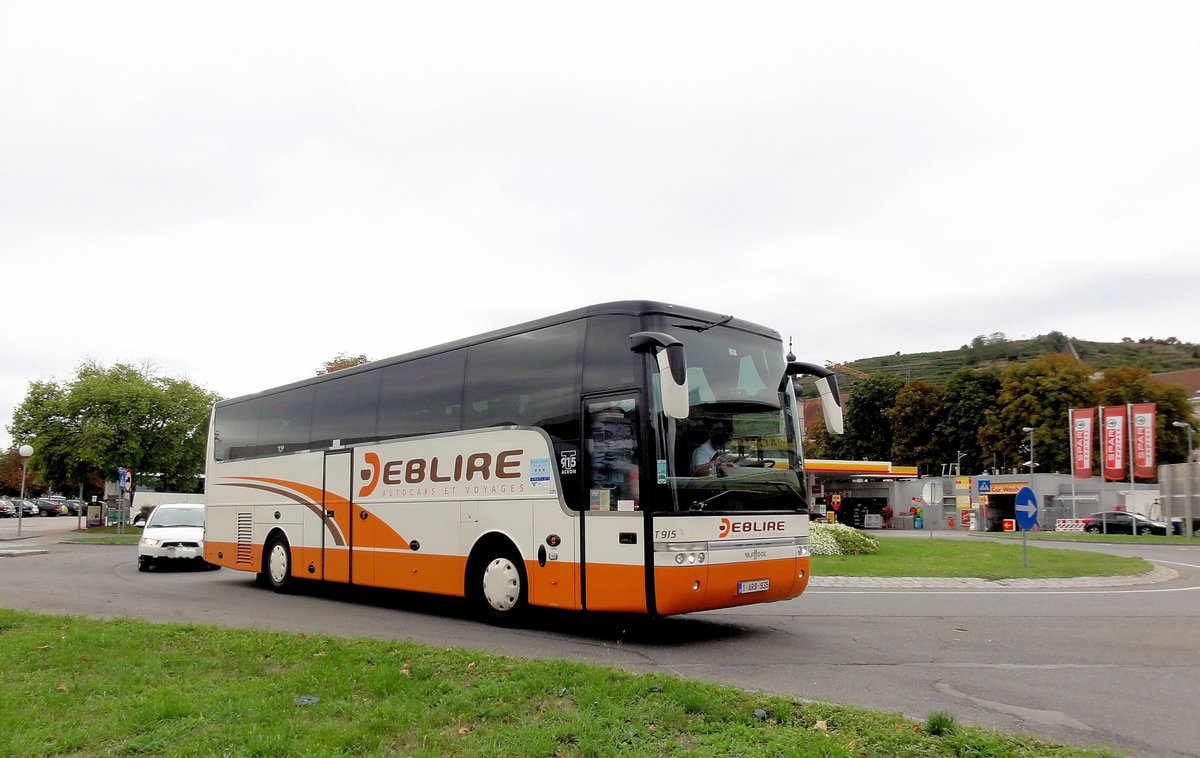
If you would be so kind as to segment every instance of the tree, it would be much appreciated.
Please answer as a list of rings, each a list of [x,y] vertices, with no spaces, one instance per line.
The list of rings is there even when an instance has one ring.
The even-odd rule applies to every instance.
[[[15,439],[33,443],[39,482],[54,489],[73,491],[95,477],[113,479],[119,466],[133,470],[135,476],[150,474],[160,476],[165,487],[194,492],[197,475],[203,472],[208,420],[211,406],[218,397],[184,380],[153,376],[149,366],[137,367],[119,363],[110,368],[90,361],[79,366],[76,377],[69,383],[31,381],[27,396],[15,412],[9,431]]]
[[[316,371],[318,376],[364,364],[370,361],[364,353],[357,356],[349,356],[344,352],[340,352],[336,357],[322,364],[322,368]]]
[[[990,461],[985,461],[979,437],[980,428],[984,425],[986,412],[995,409],[1001,385],[1000,374],[996,369],[979,370],[963,367],[950,376],[942,396],[942,414],[935,436],[939,446],[942,461],[959,463],[964,472],[983,472]],[[961,452],[962,456],[961,462],[958,457]]]
[[[1036,339],[1039,344],[1045,349],[1052,352],[1058,352],[1064,349],[1067,342],[1067,337],[1061,332],[1056,330],[1043,335],[1039,335]]]
[[[937,473],[940,457],[935,434],[943,409],[943,390],[935,384],[915,379],[904,385],[897,395],[895,405],[885,412],[893,433],[893,440],[890,459],[898,463],[917,466],[919,470],[928,473]]]
[[[885,413],[895,406],[897,397],[905,381],[897,377],[884,374],[872,374],[856,384],[847,402],[845,417],[845,433],[838,451],[842,458],[856,460],[887,460],[891,453],[893,438],[892,425]]]
[[[809,429],[803,442],[803,451],[805,459],[840,459],[840,443],[843,435],[833,435],[829,433],[822,413],[816,419]]]
[[[1095,393],[1090,380],[1091,369],[1086,365],[1058,354],[1051,354],[1041,359],[1008,366],[1001,375],[1001,389],[998,397],[999,409],[988,409],[980,435],[985,461],[989,456],[1001,462],[1002,467],[1018,467],[1028,460],[1029,433],[1022,431],[1026,427],[1034,427],[1034,453],[1039,473],[1064,472],[1070,470],[1068,439],[1068,411],[1073,408],[1086,408],[1095,404]]]
[[[22,489],[22,479],[24,459],[19,455],[19,445],[14,445],[0,457],[0,493],[16,498],[20,496]],[[25,491],[26,497],[38,497],[45,493],[45,488],[36,483],[36,471],[31,465],[27,465],[24,473],[26,477],[25,484]]]

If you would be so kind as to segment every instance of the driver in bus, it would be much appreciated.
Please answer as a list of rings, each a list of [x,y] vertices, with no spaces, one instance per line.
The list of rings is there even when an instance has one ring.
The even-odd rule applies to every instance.
[[[717,422],[710,429],[708,439],[702,443],[693,451],[692,458],[693,476],[707,476],[715,472],[718,467],[731,465],[734,457],[726,455],[725,448],[729,440],[729,432],[723,423]]]
[[[754,460],[726,450],[730,437],[727,427],[723,422],[715,422],[710,430],[708,439],[694,450],[692,456],[693,476],[708,476],[715,473],[720,474],[720,469],[739,467],[761,468],[772,465],[761,458]]]

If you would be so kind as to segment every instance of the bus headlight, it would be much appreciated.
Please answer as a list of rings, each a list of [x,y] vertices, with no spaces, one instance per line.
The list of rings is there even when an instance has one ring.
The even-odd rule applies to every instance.
[[[688,565],[693,566],[706,563],[709,544],[705,542],[695,542],[687,543],[682,542],[678,543],[659,543],[655,545],[655,551],[672,553],[676,564],[682,566]]]

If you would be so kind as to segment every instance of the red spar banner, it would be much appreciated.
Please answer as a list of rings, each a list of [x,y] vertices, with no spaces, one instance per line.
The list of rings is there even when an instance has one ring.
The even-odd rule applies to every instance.
[[[1144,403],[1131,405],[1132,417],[1131,433],[1132,435],[1134,472],[1136,476],[1145,477],[1152,477],[1156,475],[1155,461],[1155,427],[1156,403]]]
[[[1092,468],[1093,430],[1095,411],[1090,409],[1074,409],[1070,410],[1072,461],[1072,471],[1075,478],[1086,479],[1091,478]]]
[[[1102,443],[1103,451],[1103,475],[1105,480],[1114,481],[1121,481],[1124,477],[1125,457],[1124,459],[1126,410],[1126,406],[1107,406],[1102,409],[1103,437]]]

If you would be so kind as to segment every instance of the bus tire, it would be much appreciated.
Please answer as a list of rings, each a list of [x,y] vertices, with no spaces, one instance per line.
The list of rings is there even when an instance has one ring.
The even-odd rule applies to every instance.
[[[293,583],[292,572],[292,561],[289,544],[285,536],[277,534],[270,538],[266,544],[263,555],[263,569],[259,576],[261,583],[279,593],[284,593],[290,590]]]
[[[500,625],[511,625],[517,623],[524,615],[527,608],[528,590],[523,561],[511,548],[493,548],[483,554],[482,559],[476,564],[475,595],[479,610],[488,621]]]

